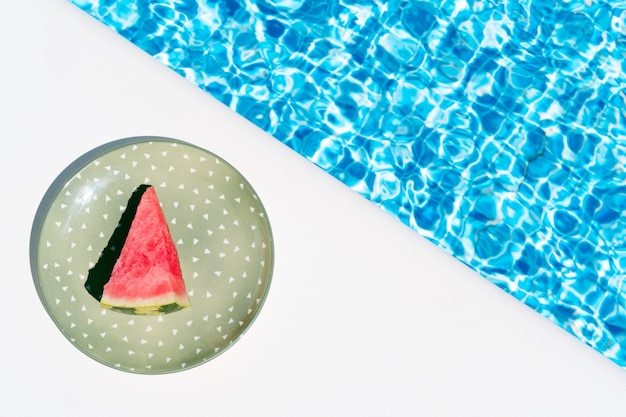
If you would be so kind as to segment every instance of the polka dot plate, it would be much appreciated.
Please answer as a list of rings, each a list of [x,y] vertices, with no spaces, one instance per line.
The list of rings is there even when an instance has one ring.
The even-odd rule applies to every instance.
[[[134,373],[168,373],[190,368],[211,360],[237,341],[258,315],[269,290],[273,265],[273,241],[268,218],[260,200],[247,180],[228,163],[210,152],[182,141],[156,137],[138,137],[111,142],[89,152],[70,164],[51,185],[43,199],[34,220],[30,245],[31,266],[36,288],[46,310],[59,329],[72,344],[91,358],[111,367]],[[104,308],[84,288],[85,279],[111,236],[134,189],[144,183],[154,185],[178,252],[191,307],[169,314],[148,316],[127,314]]]

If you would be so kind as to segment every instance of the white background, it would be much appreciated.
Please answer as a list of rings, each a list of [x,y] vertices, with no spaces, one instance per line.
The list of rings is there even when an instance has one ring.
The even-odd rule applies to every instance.
[[[624,370],[482,278],[276,140],[272,138],[65,0],[3,0],[0,6],[0,166],[2,182],[1,216],[2,222],[0,294],[0,415],[5,416],[385,416],[625,416],[626,374]],[[266,207],[273,229],[276,253],[273,283],[265,307],[246,335],[226,353],[199,367],[171,375],[143,376],[121,372],[99,364],[74,348],[55,327],[37,298],[29,267],[29,233],[39,201],[54,178],[79,155],[110,140],[139,135],[169,136],[199,145],[230,161],[252,183]]]

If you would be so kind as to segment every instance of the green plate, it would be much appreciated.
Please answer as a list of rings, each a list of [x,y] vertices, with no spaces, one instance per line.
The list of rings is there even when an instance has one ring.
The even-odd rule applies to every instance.
[[[71,343],[90,357],[108,366],[135,373],[165,373],[183,370],[209,361],[237,341],[258,315],[269,289],[273,265],[273,242],[268,218],[260,200],[247,180],[229,164],[214,154],[185,142],[160,137],[137,137],[112,142],[95,149],[80,157],[61,173],[44,196],[34,220],[30,248],[31,268],[37,291],[50,317]],[[89,269],[94,265],[116,226],[133,190],[144,182],[155,187],[179,254],[183,276],[192,306],[174,313],[152,316],[129,315],[104,308],[83,288]]]

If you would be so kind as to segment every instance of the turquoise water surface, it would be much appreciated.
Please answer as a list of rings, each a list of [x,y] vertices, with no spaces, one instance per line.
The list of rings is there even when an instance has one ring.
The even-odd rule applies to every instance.
[[[129,40],[409,226],[468,266],[620,365],[626,366],[626,299],[623,287],[626,271],[626,1],[569,0],[463,1],[285,0],[71,0]]]

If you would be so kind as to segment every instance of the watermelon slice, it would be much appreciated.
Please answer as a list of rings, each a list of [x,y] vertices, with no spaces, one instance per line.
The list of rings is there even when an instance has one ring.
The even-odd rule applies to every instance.
[[[102,306],[131,314],[160,314],[173,312],[190,306],[183,279],[178,255],[156,193],[152,186],[144,184],[137,188],[130,200],[117,228],[109,241],[98,262],[90,271],[85,287],[98,300]]]

